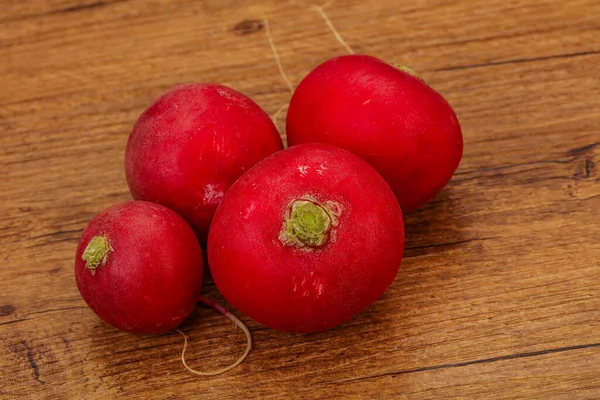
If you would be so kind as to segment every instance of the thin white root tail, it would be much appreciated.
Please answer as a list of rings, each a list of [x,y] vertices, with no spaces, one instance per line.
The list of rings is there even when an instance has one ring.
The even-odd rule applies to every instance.
[[[264,17],[265,29],[266,27],[266,32],[270,46],[278,68],[280,73],[288,88],[291,94],[293,94],[294,88],[293,84],[286,73],[284,69],[279,55],[273,40],[271,33],[270,24],[268,19]]]
[[[294,90],[294,86],[289,77],[286,73],[283,66],[278,52],[273,40],[271,32],[269,20],[264,17],[264,22],[266,33],[272,53],[277,65],[279,71],[282,78],[286,84],[292,96]],[[316,5],[311,7],[319,13],[336,39],[346,50],[350,54],[355,54],[354,50],[346,43],[323,9],[331,3],[331,1],[322,6]],[[271,118],[275,126],[278,127],[278,118],[280,113],[284,111],[288,104],[284,104],[277,109]]]
[[[247,346],[243,354],[231,365],[215,371],[205,372],[194,370],[187,365],[185,358],[185,354],[188,342],[187,337],[178,327],[177,331],[184,337],[184,346],[181,355],[181,361],[185,368],[191,373],[202,376],[212,376],[221,374],[234,368],[240,364],[248,355],[252,348],[252,338],[250,332],[244,323],[226,309],[212,300],[201,295],[197,301],[213,309],[229,319],[244,332],[247,339]]]
[[[294,86],[284,69],[278,52],[273,40],[271,32],[269,20],[266,18],[264,18],[264,22],[266,30],[266,34],[271,48],[272,53],[277,65],[279,71],[282,78],[286,84],[290,93],[290,96],[293,95],[294,90]],[[279,131],[278,118],[280,114],[288,105],[287,103],[279,107],[271,117],[273,123]]]
[[[334,36],[338,41],[346,50],[350,54],[355,54],[354,50],[346,43],[335,27],[330,19],[324,11],[323,7],[314,4],[313,9],[317,11],[323,19]],[[329,5],[330,3],[325,4]]]
[[[281,113],[290,105],[288,104],[284,104],[275,111],[271,118],[275,126],[278,126],[278,118]]]

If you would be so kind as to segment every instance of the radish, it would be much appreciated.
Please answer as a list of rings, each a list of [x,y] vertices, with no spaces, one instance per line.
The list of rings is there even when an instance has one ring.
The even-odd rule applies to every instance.
[[[200,83],[176,87],[161,96],[139,117],[128,140],[125,156],[125,168],[128,185],[134,199],[156,202],[175,210],[191,224],[201,241],[206,240],[211,219],[224,193],[237,178],[259,161],[283,147],[279,133],[266,113],[249,98],[234,90],[221,85]]]
[[[92,219],[82,234],[76,253],[75,275],[78,288],[84,300],[95,313],[106,322],[119,329],[136,334],[157,334],[167,332],[175,328],[188,317],[194,309],[202,287],[203,271],[202,251],[193,230],[180,216],[168,208],[152,203],[141,201],[131,201],[109,207]]]
[[[347,151],[330,145],[309,144],[295,146],[268,157],[242,176],[226,193],[213,219],[208,240],[208,261],[215,283],[224,297],[244,314],[271,328],[287,332],[315,332],[335,327],[369,306],[382,294],[395,278],[402,259],[404,239],[403,216],[394,194],[380,175],[364,161]]]
[[[192,228],[175,212],[163,206],[143,201],[131,201],[109,207],[92,219],[82,234],[76,253],[75,275],[78,288],[85,302],[104,321],[121,330],[136,334],[161,334],[175,329],[190,315],[198,302],[210,307],[228,318],[243,331],[247,339],[247,346],[243,354],[232,364],[216,371],[206,372],[197,371],[189,367],[185,360],[187,337],[181,330],[176,329],[185,337],[181,360],[185,368],[194,374],[206,376],[221,374],[240,364],[250,352],[252,341],[249,330],[241,321],[227,310],[212,300],[200,295],[203,275],[203,264],[202,251]]]
[[[361,55],[346,55],[329,60],[317,67],[303,79],[295,91],[290,102],[287,118],[287,138],[290,145],[312,142],[328,143],[342,147],[360,156],[372,165],[386,180],[394,192],[404,212],[415,210],[434,197],[448,182],[457,168],[462,157],[463,143],[461,129],[454,111],[444,98],[406,67],[397,68],[371,56]]]

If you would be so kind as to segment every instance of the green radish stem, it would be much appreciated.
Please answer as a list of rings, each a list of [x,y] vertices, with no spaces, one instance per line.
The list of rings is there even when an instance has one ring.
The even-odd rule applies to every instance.
[[[185,368],[191,373],[202,376],[212,376],[221,374],[234,368],[240,364],[248,355],[252,348],[252,338],[250,332],[244,323],[235,316],[228,310],[214,301],[203,296],[199,296],[198,302],[218,312],[229,319],[244,332],[247,339],[247,346],[243,354],[231,365],[215,371],[205,372],[194,370],[187,365],[185,358],[185,354],[188,342],[187,337],[178,327],[177,330],[184,338],[184,345],[181,356],[181,360]]]
[[[322,204],[310,195],[306,194],[300,198],[293,200],[288,206],[279,236],[280,241],[285,245],[307,249],[322,247],[332,235],[335,239],[335,230],[333,230],[338,224],[338,218],[341,214],[343,207],[339,203],[331,201],[327,201]]]
[[[97,268],[104,266],[107,262],[109,253],[114,251],[106,235],[99,235],[92,238],[86,247],[82,255],[82,260],[86,262],[86,268],[90,270],[91,274],[94,275]]]

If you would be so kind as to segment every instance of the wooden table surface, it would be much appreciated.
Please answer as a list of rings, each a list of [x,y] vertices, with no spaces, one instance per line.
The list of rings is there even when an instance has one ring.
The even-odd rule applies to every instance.
[[[73,265],[76,243],[87,222],[103,208],[130,198],[124,177],[123,158],[126,139],[137,116],[159,93],[176,84],[193,81],[221,82],[251,96],[271,115],[289,100],[289,92],[277,69],[261,19],[267,17],[285,69],[295,85],[318,63],[345,52],[308,1],[176,0],[2,0],[0,6],[0,257],[1,398],[104,399],[388,398],[393,399],[600,399],[600,8],[598,0],[391,1],[337,0],[326,6],[326,12],[347,43],[357,52],[412,66],[453,105],[461,121],[465,142],[464,158],[451,183],[434,201],[406,217],[406,255],[398,278],[376,304],[339,328],[319,334],[291,335],[269,330],[242,316],[254,335],[254,349],[241,367],[211,379],[193,376],[181,366],[182,337],[175,332],[155,337],[138,337],[109,328],[86,307],[74,284]],[[245,337],[223,317],[201,306],[181,327],[190,335],[189,364],[207,370],[230,364],[244,348]],[[209,279],[203,293],[226,304]]]

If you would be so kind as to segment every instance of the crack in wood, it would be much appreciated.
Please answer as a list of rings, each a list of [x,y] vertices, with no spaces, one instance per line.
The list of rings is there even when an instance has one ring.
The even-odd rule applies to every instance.
[[[589,178],[593,175],[593,171],[594,163],[590,157],[586,157],[584,165],[584,178]]]
[[[29,317],[33,315],[41,315],[54,312],[66,311],[80,309],[84,309],[88,307],[86,306],[74,306],[72,307],[65,307],[45,310],[32,312],[24,315],[24,317]]]
[[[19,343],[13,345],[12,348],[15,353],[19,355],[24,355],[31,368],[33,372],[33,376],[35,381],[41,384],[46,384],[40,377],[40,371],[39,366],[35,358],[33,349],[25,339],[20,339]]]
[[[3,326],[12,324],[20,322],[27,321],[27,319],[25,318],[20,318],[22,319],[17,319],[9,321],[3,322],[0,323],[0,326]]]
[[[79,234],[83,232],[83,228],[78,228],[80,229],[64,230],[60,230],[36,236],[30,237],[30,239],[37,239],[62,235],[67,234],[77,233]]]
[[[489,167],[467,171],[463,171],[455,173],[455,176],[459,176],[472,174],[486,172],[490,172],[519,167],[536,165],[543,164],[567,164],[571,163],[582,157],[579,155],[566,160],[540,160],[522,163],[502,165],[503,166]]]
[[[588,152],[593,149],[599,145],[600,145],[600,142],[597,142],[575,148],[572,149],[567,151],[567,154],[571,156],[579,156]]]
[[[69,13],[84,10],[102,7],[111,3],[110,1],[96,1],[96,2],[85,4],[81,4],[57,10],[52,13]]]
[[[462,362],[442,364],[411,369],[394,372],[390,372],[361,377],[342,380],[330,383],[332,384],[353,382],[389,376],[393,378],[397,376],[444,369],[457,368],[473,365],[487,363],[523,358],[533,357],[550,354],[594,348],[600,348],[600,343],[592,343],[586,344],[536,351],[513,354],[482,359],[471,360]]]
[[[424,245],[420,246],[406,247],[404,251],[427,249],[431,248],[444,247],[456,245],[473,242],[479,241],[483,241],[497,239],[500,237],[485,237],[483,238],[475,238],[462,240],[453,242]]]
[[[436,71],[451,71],[471,69],[485,67],[489,67],[506,65],[513,64],[526,63],[556,59],[563,59],[583,56],[600,54],[600,51],[585,51],[583,52],[571,53],[529,58],[523,58],[499,61],[494,61],[490,62],[473,64],[454,66],[445,67],[434,70]]]
[[[49,16],[60,14],[65,14],[72,13],[80,11],[103,7],[112,4],[125,2],[130,0],[113,0],[111,1],[97,1],[92,3],[76,5],[74,6],[58,9],[43,13],[35,14],[31,14],[23,15],[12,18],[7,18],[0,21],[0,23],[19,21],[35,18],[39,18]]]
[[[41,315],[56,312],[73,310],[80,309],[84,309],[88,306],[75,306],[73,307],[65,307],[32,312],[24,315],[20,318],[0,323],[0,326],[13,324],[20,322],[29,321],[31,320],[30,316],[35,315]]]
[[[39,383],[44,384],[45,382],[40,379],[40,374],[38,365],[34,358],[32,349],[28,347],[27,350],[27,358],[30,364],[30,365],[34,372],[34,376],[35,380]]]

